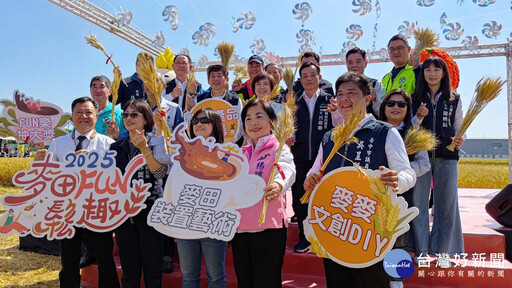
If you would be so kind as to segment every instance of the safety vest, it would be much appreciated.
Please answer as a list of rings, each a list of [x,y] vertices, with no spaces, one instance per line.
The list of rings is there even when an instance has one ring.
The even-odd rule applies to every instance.
[[[392,81],[392,73],[390,72],[383,77],[382,84],[386,92],[386,94],[395,89],[400,88],[410,94],[410,95],[414,93],[415,89],[415,84],[416,80],[412,65],[406,65],[398,74]]]

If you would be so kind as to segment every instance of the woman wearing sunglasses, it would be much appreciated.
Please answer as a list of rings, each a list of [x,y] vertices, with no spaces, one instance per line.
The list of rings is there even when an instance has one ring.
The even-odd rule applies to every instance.
[[[412,100],[408,93],[399,88],[389,92],[383,99],[382,103],[379,110],[380,120],[387,122],[395,127],[403,138],[412,127],[411,120],[411,108]],[[416,177],[420,177],[430,170],[430,165],[427,151],[423,150],[413,155],[408,155],[411,166],[416,173]],[[394,247],[401,248],[405,245],[410,246],[415,246],[413,244],[416,232],[415,222],[413,220],[410,231],[406,234],[398,238]],[[407,202],[409,207],[414,206],[414,187],[402,194],[402,195]],[[391,287],[403,287],[402,279],[393,279],[391,281]]]
[[[182,288],[197,288],[201,287],[201,254],[203,254],[207,275],[209,288],[221,288],[226,287],[225,266],[225,257],[227,249],[227,242],[215,239],[206,238],[200,239],[176,239],[180,261],[180,267],[182,274]],[[212,137],[215,139],[215,143],[223,143],[224,139],[221,116],[217,112],[210,108],[201,108],[192,116],[190,127],[190,132],[191,138],[201,137],[205,139]]]
[[[414,194],[419,199],[413,202],[420,212],[418,218],[416,249],[416,253],[431,254],[455,254],[464,252],[464,246],[458,205],[458,148],[453,152],[445,148],[452,142],[459,148],[464,142],[464,137],[455,137],[456,131],[460,128],[463,118],[462,105],[459,95],[451,90],[450,77],[445,61],[438,57],[429,57],[423,63],[413,96],[413,111],[416,115],[413,125],[419,125],[433,132],[440,143],[435,150],[429,153],[430,161],[432,168],[425,176],[418,178]],[[429,233],[428,209],[431,181],[433,181],[433,200],[434,218],[431,232]],[[446,267],[450,265],[446,260],[439,264]]]
[[[285,206],[285,193],[295,181],[295,167],[290,149],[286,145],[282,148],[280,160],[275,164],[275,158],[279,148],[279,143],[272,132],[272,128],[277,120],[277,116],[269,104],[261,99],[257,98],[250,101],[245,105],[242,111],[243,129],[249,135],[248,145],[242,147],[244,153],[247,157],[249,162],[249,172],[263,178],[268,183],[272,168],[277,165],[282,172],[277,174],[261,192],[262,198],[258,203],[253,206],[238,210],[241,216],[240,223],[232,243],[234,265],[238,283],[238,287],[268,288],[281,287],[282,283],[281,271],[285,250],[287,233],[286,228],[288,224]],[[260,226],[258,222],[263,205],[264,198],[269,201],[265,220]]]
[[[150,195],[145,202],[147,207],[140,212],[123,223],[115,232],[123,273],[121,280],[123,287],[140,287],[141,277],[143,273],[145,287],[162,287],[162,270],[161,265],[163,250],[163,235],[147,224],[147,216],[155,200],[163,194],[163,179],[166,175],[167,165],[162,165],[155,159],[147,137],[147,132],[153,131],[154,121],[151,109],[147,102],[141,99],[127,101],[123,109],[123,124],[129,134],[111,145],[110,150],[117,150],[116,165],[123,174],[127,165],[130,160],[138,155],[143,155],[147,163],[133,176],[132,180],[140,180],[151,184]]]

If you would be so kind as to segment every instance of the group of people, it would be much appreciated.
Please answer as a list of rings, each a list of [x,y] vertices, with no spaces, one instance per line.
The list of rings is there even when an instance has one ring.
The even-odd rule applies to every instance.
[[[90,83],[91,97],[76,98],[72,104],[72,120],[75,128],[72,133],[55,139],[47,150],[41,149],[36,154],[35,161],[42,160],[49,151],[55,161],[62,161],[67,153],[77,153],[117,151],[116,164],[122,171],[134,156],[143,155],[147,163],[134,177],[152,185],[145,209],[114,230],[123,272],[121,279],[121,287],[139,287],[142,274],[146,287],[162,287],[162,273],[172,265],[174,239],[161,234],[147,224],[146,218],[155,200],[160,197],[172,162],[165,148],[164,124],[172,130],[184,120],[183,113],[205,99],[222,99],[241,110],[239,130],[234,141],[240,145],[249,162],[249,172],[261,176],[266,184],[259,204],[239,210],[241,220],[231,244],[235,271],[239,287],[282,287],[281,277],[290,215],[286,213],[286,191],[291,188],[294,214],[291,220],[299,225],[299,242],[293,247],[296,253],[307,253],[310,245],[304,234],[303,222],[307,215],[307,204],[300,203],[300,198],[319,183],[318,171],[333,147],[332,129],[350,120],[355,111],[366,111],[354,133],[361,143],[374,143],[363,147],[352,143],[344,145],[328,164],[325,174],[339,167],[352,165],[349,159],[366,169],[383,170],[380,178],[383,184],[405,197],[410,206],[418,207],[420,214],[411,224],[411,229],[404,238],[402,245],[420,257],[441,253],[454,254],[464,251],[457,199],[457,153],[445,149],[452,141],[459,148],[465,140],[454,136],[462,121],[460,97],[450,88],[450,76],[444,60],[431,56],[421,66],[418,55],[410,54],[411,49],[406,38],[396,34],[388,43],[389,56],[395,67],[379,81],[363,75],[367,64],[365,50],[352,48],[346,55],[347,71],[337,79],[334,86],[321,76],[320,57],[314,52],[302,53],[299,78],[293,85],[297,108],[295,115],[296,132],[282,149],[278,163],[273,162],[280,146],[273,132],[283,103],[292,93],[279,86],[279,94],[268,100],[284,76],[280,67],[273,63],[266,65],[260,56],[252,55],[248,61],[249,80],[229,89],[228,69],[221,65],[210,65],[207,70],[209,89],[204,90],[199,82],[187,83],[187,75],[192,68],[190,56],[182,54],[175,55],[173,68],[177,77],[169,82],[159,74],[159,80],[165,88],[160,98],[148,90],[140,76],[140,60],[152,60],[152,56],[143,52],[137,56],[136,72],[120,85],[117,103],[110,102],[111,84],[106,76],[94,76]],[[120,287],[112,255],[112,232],[100,233],[78,228],[73,238],[62,240],[62,269],[59,275],[61,287],[80,287],[81,240],[98,263],[99,287]],[[209,287],[226,287],[224,263],[228,242],[206,238],[193,240],[176,239],[182,275],[182,287],[200,287],[201,253],[204,257]],[[344,267],[329,259],[324,259],[327,287],[389,287],[390,279],[380,262],[366,268],[358,269]],[[211,108],[202,108],[194,113],[189,124],[189,137],[213,137],[217,143],[225,142],[221,116]],[[407,131],[421,126],[433,132],[441,143],[434,151],[422,151],[412,155],[407,154],[403,139]],[[429,199],[433,185],[434,219],[432,231],[429,230]],[[264,198],[269,202],[265,222],[259,226],[258,220]],[[269,180],[274,164],[283,171]],[[117,104],[123,109],[116,108],[114,118],[110,119],[111,109]]]
[[[13,149],[6,143],[4,143],[0,152],[0,157],[30,157],[31,154],[29,148],[25,149],[25,145],[19,144]]]

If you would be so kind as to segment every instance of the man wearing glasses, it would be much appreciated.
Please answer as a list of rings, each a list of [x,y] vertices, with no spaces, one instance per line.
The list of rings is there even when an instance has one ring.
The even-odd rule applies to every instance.
[[[167,86],[165,90],[166,95],[164,97],[168,100],[173,102],[179,105],[183,112],[191,109],[195,104],[193,96],[202,92],[201,85],[198,81],[194,81],[194,83],[191,83],[192,91],[187,91],[188,82],[187,79],[187,75],[193,68],[191,59],[189,55],[185,54],[179,54],[174,57],[173,69],[176,75],[176,78],[167,83]]]
[[[60,243],[61,247],[61,263],[62,267],[59,275],[60,287],[80,287],[80,270],[79,266],[81,251],[82,238],[86,236],[91,245],[88,247],[98,262],[98,287],[120,287],[115,264],[112,254],[113,248],[113,243],[112,232],[94,232],[83,228],[75,227],[75,233],[73,237],[62,239]],[[91,151],[102,153],[110,149],[110,144],[115,141],[111,138],[96,132],[95,127],[98,117],[99,107],[97,102],[89,97],[81,97],[73,101],[71,106],[72,110],[72,121],[75,128],[73,132],[57,138],[53,140],[48,149],[41,149],[37,151],[33,161],[43,161],[47,153],[52,153],[52,160],[61,162],[65,160],[68,153],[88,153]]]
[[[227,85],[229,84],[228,71],[224,66],[220,65],[210,65],[207,69],[208,84],[210,85],[210,89],[201,95],[197,96],[197,103],[207,99],[220,99],[224,100],[228,102],[233,106],[237,107],[238,114],[240,114],[242,110],[242,103],[241,99],[235,94],[226,89]],[[242,124],[240,115],[239,116],[238,130],[233,142],[236,142],[243,138]],[[243,143],[237,143],[241,145]]]
[[[398,34],[390,39],[388,43],[388,51],[390,59],[394,65],[393,69],[382,78],[382,83],[387,94],[389,91],[400,88],[410,94],[413,94],[415,90],[415,83],[420,71],[420,56],[415,54],[410,55],[411,49],[408,43],[407,38],[402,35]],[[412,61],[412,66],[408,63]]]

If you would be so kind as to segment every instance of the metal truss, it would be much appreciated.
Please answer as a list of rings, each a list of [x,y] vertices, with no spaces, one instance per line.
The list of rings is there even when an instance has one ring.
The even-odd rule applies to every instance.
[[[155,56],[159,56],[159,52],[163,52],[163,47],[158,47],[154,45],[152,39],[133,28],[128,25],[118,25],[115,17],[98,7],[84,0],[49,0],[49,1],[94,24],[116,35]],[[468,49],[462,46],[448,47],[440,47],[444,50],[454,59],[464,59],[488,57],[506,57],[507,75],[507,92],[508,114],[508,146],[509,164],[512,164],[512,43],[505,43],[501,44],[479,45]],[[334,54],[322,55],[322,66],[328,66],[345,65],[345,57],[344,53]],[[390,62],[387,51],[383,48],[378,51],[371,51],[367,53],[367,57],[370,63],[379,63]],[[297,55],[292,57],[281,57],[281,63],[282,67],[294,68],[297,59]],[[220,64],[220,61],[209,61],[200,66],[196,64],[195,72],[206,71],[206,67],[213,64]],[[512,183],[512,165],[509,165],[509,179]],[[231,64],[230,70],[234,68],[234,64]]]
[[[128,25],[118,25],[114,16],[85,0],[49,0],[49,1],[70,12],[116,35],[155,56],[164,51],[163,47],[157,47],[153,45],[153,40],[147,36]]]

